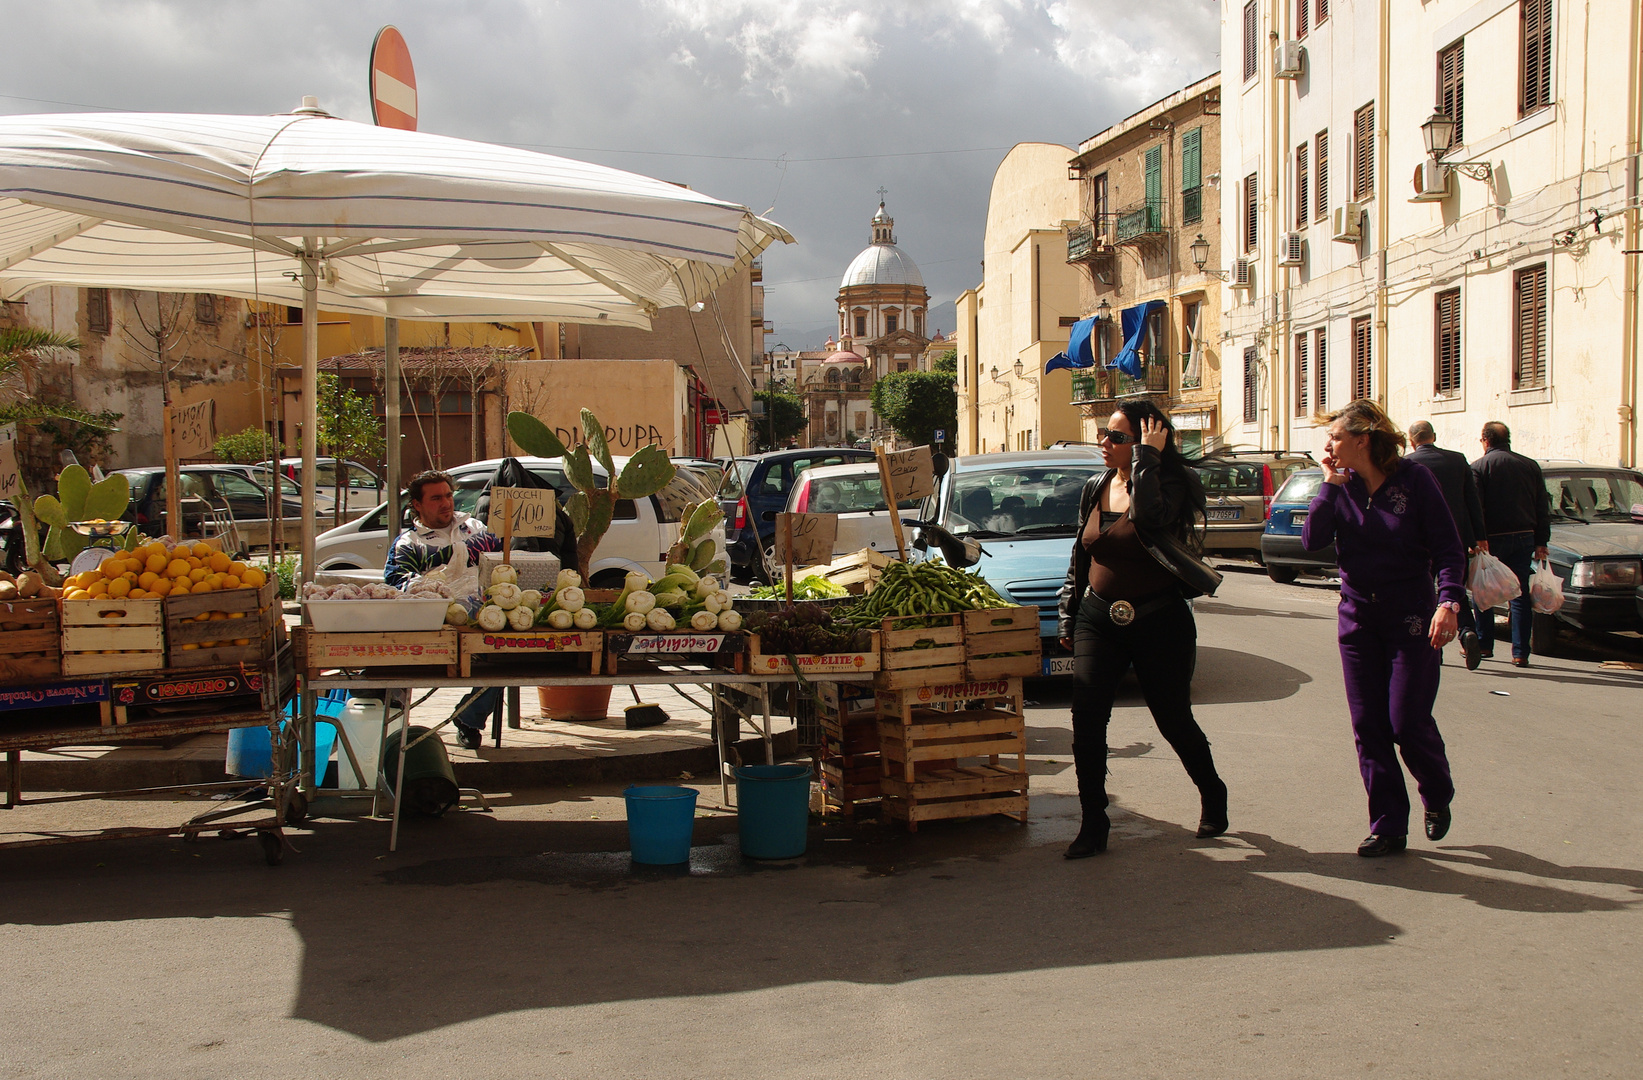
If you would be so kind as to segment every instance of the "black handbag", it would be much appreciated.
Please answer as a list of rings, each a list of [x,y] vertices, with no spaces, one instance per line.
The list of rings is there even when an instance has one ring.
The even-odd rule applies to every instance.
[[[1205,562],[1183,541],[1168,532],[1153,532],[1136,525],[1136,532],[1143,546],[1156,561],[1178,579],[1189,592],[1189,596],[1208,595],[1213,596],[1223,580],[1223,575]]]

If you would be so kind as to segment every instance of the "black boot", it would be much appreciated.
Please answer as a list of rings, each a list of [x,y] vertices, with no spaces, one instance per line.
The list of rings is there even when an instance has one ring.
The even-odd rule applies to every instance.
[[[1199,838],[1208,838],[1223,835],[1229,827],[1228,812],[1228,794],[1226,785],[1216,776],[1212,783],[1207,781],[1205,786],[1201,788],[1201,819],[1195,835]]]
[[[1106,851],[1110,829],[1110,821],[1105,809],[1085,811],[1080,832],[1064,853],[1065,859],[1080,859],[1089,857]]]

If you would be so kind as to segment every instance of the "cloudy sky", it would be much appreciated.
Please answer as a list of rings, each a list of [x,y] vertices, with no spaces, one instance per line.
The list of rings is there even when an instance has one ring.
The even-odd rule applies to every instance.
[[[828,0],[465,0],[220,2],[216,0],[2,0],[0,12],[10,43],[0,78],[0,113],[103,109],[266,113],[290,110],[308,93],[334,114],[370,121],[366,79],[370,44],[379,26],[394,23],[408,40],[418,75],[421,130],[540,149],[671,180],[769,214],[792,231],[800,243],[766,253],[767,315],[797,348],[830,322],[838,277],[869,238],[868,223],[883,185],[902,247],[920,264],[936,305],[977,282],[985,209],[993,171],[1010,146],[1023,140],[1072,144],[1218,67],[1218,5],[1211,0],[917,0],[845,3]]]

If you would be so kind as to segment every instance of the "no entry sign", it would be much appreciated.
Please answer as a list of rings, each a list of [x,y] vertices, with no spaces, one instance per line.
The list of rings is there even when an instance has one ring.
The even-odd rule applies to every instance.
[[[417,130],[417,87],[411,57],[406,42],[398,30],[390,25],[380,29],[372,47],[370,71],[370,85],[373,120],[377,126],[413,131]]]

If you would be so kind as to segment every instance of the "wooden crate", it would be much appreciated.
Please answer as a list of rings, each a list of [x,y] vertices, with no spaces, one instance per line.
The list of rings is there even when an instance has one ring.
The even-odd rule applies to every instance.
[[[108,680],[116,723],[176,718],[180,716],[236,712],[274,712],[292,693],[294,676],[288,657],[277,669],[272,659],[256,666],[241,664],[152,675],[117,677]]]
[[[576,657],[588,674],[600,674],[605,635],[600,631],[554,631],[542,630],[494,632],[474,629],[465,629],[458,632],[460,651],[460,674],[465,677],[471,676],[474,661],[539,665],[561,656]]]
[[[1042,662],[1042,647],[1038,607],[1028,606],[971,611],[963,614],[966,658],[965,663],[966,678],[972,681],[1040,674]]]
[[[806,679],[825,679],[831,674],[860,674],[880,671],[879,631],[870,631],[871,643],[866,650],[858,652],[819,654],[799,654],[791,657],[787,654],[762,652],[759,634],[748,634],[748,650],[747,671],[752,674],[794,674],[793,659],[798,662],[798,674]]]
[[[652,664],[662,662],[694,664],[727,667],[738,674],[745,671],[748,634],[738,631],[708,631],[673,630],[660,632],[609,632],[605,633],[607,673],[616,674],[622,661]]]
[[[278,580],[271,577],[262,588],[225,590],[165,598],[165,607],[168,667],[176,669],[198,668],[237,664],[261,664],[274,655],[284,636],[283,612],[278,602]],[[209,616],[222,613],[228,618],[212,620]],[[237,640],[246,641],[244,645],[233,644]]]
[[[963,627],[958,614],[920,617],[894,617],[883,620],[881,636],[881,669],[874,679],[874,686],[893,689],[958,682],[964,678],[965,651]],[[936,625],[912,626],[915,619]]]
[[[0,660],[0,685],[32,684],[53,681],[61,676],[61,643],[57,600],[49,598],[28,599],[0,602]]]
[[[298,648],[297,665],[311,677],[316,677],[324,669],[372,669],[381,667],[430,666],[443,667],[445,675],[453,678],[459,676],[460,650],[457,632],[453,629],[440,631],[381,633],[321,633],[302,628],[297,635]]]
[[[61,600],[61,631],[62,673],[66,676],[110,674],[138,671],[159,671],[165,668],[164,611],[161,599]]]
[[[1027,800],[1026,741],[1021,678],[1011,677],[876,692],[882,775],[882,803],[885,816],[906,822],[912,832],[920,821],[996,813],[1011,814],[1026,822]]]
[[[823,813],[837,812],[853,821],[858,810],[880,798],[882,769],[875,696],[871,685],[820,681],[814,684],[817,692],[816,714],[822,733],[821,744],[814,754],[821,783]]]
[[[921,774],[916,782],[908,784],[893,776],[882,779],[882,811],[887,817],[906,822],[909,831],[916,831],[920,821],[999,814],[1015,816],[1025,825],[1028,811],[1027,773],[993,765],[969,765],[943,769]]]

